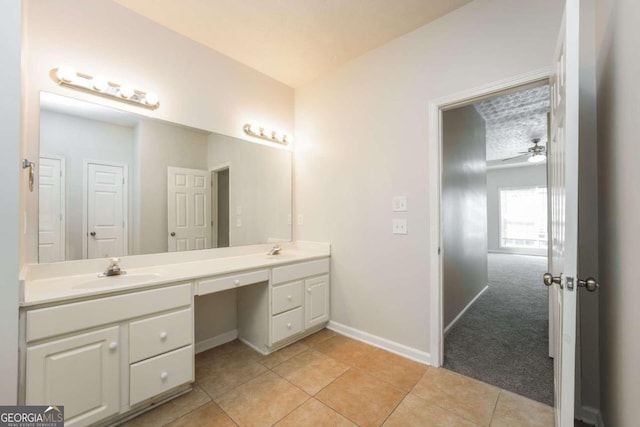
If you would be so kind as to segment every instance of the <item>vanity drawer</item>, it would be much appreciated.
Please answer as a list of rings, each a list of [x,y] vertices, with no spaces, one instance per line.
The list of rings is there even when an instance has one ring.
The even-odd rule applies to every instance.
[[[273,268],[272,273],[272,284],[282,283],[316,275],[325,274],[329,272],[329,258],[320,259],[320,260],[305,262],[279,267]]]
[[[27,342],[116,322],[185,306],[190,306],[192,301],[191,290],[191,283],[187,283],[145,291],[131,293],[110,297],[103,297],[92,300],[27,311],[26,326],[26,338]]]
[[[303,330],[303,313],[302,308],[298,308],[272,317],[272,330],[273,344],[296,334]]]
[[[132,363],[158,355],[192,343],[192,309],[186,309],[179,311],[170,313],[130,323],[129,336],[129,357],[130,363]]]
[[[272,314],[275,315],[294,308],[302,306],[303,292],[303,285],[302,281],[296,282],[280,286],[274,287],[272,293]]]
[[[222,277],[200,280],[197,281],[197,295],[204,295],[225,290],[266,281],[269,279],[269,272],[267,269],[247,273],[237,274]]]
[[[189,346],[134,364],[130,366],[130,405],[134,405],[144,400],[186,383],[193,382],[193,346]]]

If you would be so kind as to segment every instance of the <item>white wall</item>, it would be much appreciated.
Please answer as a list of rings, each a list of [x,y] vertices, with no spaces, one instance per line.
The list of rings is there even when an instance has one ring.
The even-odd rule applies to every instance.
[[[640,27],[637,22],[640,15],[640,3],[634,0],[603,0],[597,2],[596,25],[598,112],[599,226],[600,233],[599,256],[600,308],[601,406],[605,425],[609,427],[625,427],[637,425],[640,418],[638,399],[640,395],[640,365],[637,358],[640,353],[640,313],[638,306],[640,291],[638,284],[638,243],[640,239],[640,200],[638,159],[640,155],[638,140],[638,102],[640,95],[638,80],[640,73]]]
[[[292,156],[291,151],[245,141],[217,134],[211,134],[208,139],[208,168],[216,168],[222,165],[229,165],[229,245],[234,246],[292,240],[292,230],[288,217],[291,213],[292,183]],[[238,218],[241,222],[241,228],[235,224]]]
[[[66,193],[66,260],[72,260],[83,259],[82,244],[84,165],[84,160],[100,160],[127,165],[129,176],[135,173],[134,152],[134,127],[128,127],[47,111],[41,111],[40,118],[40,145],[42,154],[56,154],[65,158],[66,176],[65,175]],[[130,200],[135,200],[139,195],[134,191],[129,194]],[[134,235],[136,231],[130,228],[129,234]]]
[[[0,156],[0,177],[2,184],[2,200],[3,206],[0,210],[0,222],[3,228],[0,244],[0,339],[0,392],[0,405],[13,405],[17,403],[18,357],[18,342],[19,256],[18,252],[20,223],[19,219],[20,191],[21,183],[27,175],[20,169],[21,109],[21,15],[21,1],[2,1],[0,5],[0,52],[2,56],[2,66],[0,70],[0,138],[2,146],[2,156]]]
[[[430,100],[545,67],[550,65],[561,18],[563,3],[556,0],[533,1],[477,0],[444,17],[347,63],[337,70],[296,91],[296,132],[295,189],[296,211],[304,215],[304,225],[296,227],[296,239],[330,241],[332,245],[332,320],[425,352],[430,352],[429,232],[428,179],[428,104]],[[408,236],[391,235],[391,202],[394,195],[408,195]]]
[[[488,286],[487,231],[487,182],[486,159],[486,133],[484,120],[472,104],[444,112],[442,118],[442,246],[443,268],[443,323],[446,331],[461,312]]]
[[[28,109],[25,150],[30,157],[38,157],[38,117],[39,91],[43,90],[110,106],[222,134],[243,137],[242,127],[247,121],[289,132],[293,129],[294,97],[293,89],[146,19],[111,1],[58,0],[54,2],[42,0],[28,2],[25,13],[25,21],[27,44],[24,55],[27,86],[26,101]],[[50,71],[63,62],[87,73],[103,75],[116,81],[125,82],[159,94],[161,107],[153,111],[59,86],[50,78]],[[37,260],[37,221],[27,220],[28,233],[22,244],[22,261],[31,262]],[[26,198],[27,219],[37,219],[37,198],[34,193]]]
[[[499,218],[499,188],[537,186],[546,187],[547,176],[546,167],[546,163],[541,165],[504,168],[487,170],[487,214],[488,246],[489,252],[500,252],[547,256],[547,249],[525,248],[500,248]]]

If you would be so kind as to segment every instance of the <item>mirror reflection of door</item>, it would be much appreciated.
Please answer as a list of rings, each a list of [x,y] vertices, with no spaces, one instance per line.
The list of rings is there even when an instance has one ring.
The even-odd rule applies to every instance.
[[[39,161],[39,257],[40,262],[56,262],[65,260],[65,247],[66,243],[65,234],[65,179],[66,173],[64,156],[41,154]]]
[[[167,201],[168,205],[168,251],[171,252],[211,248],[211,220],[210,183],[209,172],[205,170],[192,169],[172,167],[168,167],[167,177],[168,187]]]
[[[230,218],[229,203],[230,194],[229,183],[230,175],[228,166],[221,169],[212,170],[211,174],[212,192],[212,237],[213,247],[221,248],[230,246],[230,236],[229,222]]]
[[[127,166],[122,164],[89,161],[85,161],[85,184],[86,188],[83,217],[83,224],[87,224],[84,234],[85,258],[111,257],[124,256],[128,254],[127,205]]]

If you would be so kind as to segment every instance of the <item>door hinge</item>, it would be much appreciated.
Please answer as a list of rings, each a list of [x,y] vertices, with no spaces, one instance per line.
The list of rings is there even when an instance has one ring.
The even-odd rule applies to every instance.
[[[438,255],[442,254],[441,253],[441,249],[442,248],[438,247]]]

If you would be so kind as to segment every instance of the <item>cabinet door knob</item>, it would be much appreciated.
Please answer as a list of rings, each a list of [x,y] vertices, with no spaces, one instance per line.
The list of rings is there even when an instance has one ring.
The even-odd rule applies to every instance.
[[[311,288],[308,288],[307,291],[309,293],[311,293]]]
[[[118,345],[116,342],[111,342],[108,347],[109,347],[110,350],[114,350],[117,349]]]
[[[287,298],[290,302],[292,300],[292,296],[290,295],[288,295]]]
[[[160,333],[160,338],[161,340],[165,340],[167,337],[167,332],[164,331]]]
[[[237,278],[234,282],[234,283],[236,286],[240,284],[240,280],[238,279]]]
[[[166,380],[168,377],[168,373],[165,371],[164,371],[160,374],[160,378],[163,380]]]
[[[292,325],[291,323],[287,323],[287,328],[290,329],[291,329]]]

